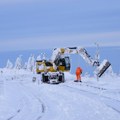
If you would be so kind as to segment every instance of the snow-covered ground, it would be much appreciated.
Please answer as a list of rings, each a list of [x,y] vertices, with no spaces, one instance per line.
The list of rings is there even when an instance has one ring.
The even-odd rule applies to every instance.
[[[82,77],[82,83],[79,83],[73,82],[76,76],[69,73],[65,73],[66,82],[65,83],[57,84],[47,84],[41,83],[40,79],[40,75],[33,74],[29,72],[27,72],[23,70],[15,70],[1,69],[0,78],[0,120],[120,120],[120,77],[115,75],[106,75],[98,80],[97,82],[96,78],[86,76]],[[33,77],[37,78],[35,82],[32,81]]]

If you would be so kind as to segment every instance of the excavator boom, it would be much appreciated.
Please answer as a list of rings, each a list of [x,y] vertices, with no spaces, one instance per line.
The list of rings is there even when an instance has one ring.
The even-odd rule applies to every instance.
[[[100,62],[97,57],[97,60],[96,58],[92,58],[88,53],[86,49],[82,47],[68,47],[64,48],[55,48],[53,51],[53,55],[52,53],[51,59],[50,61],[44,60],[46,59],[41,60],[37,60],[36,63],[36,72],[38,73],[42,73],[43,76],[42,77],[43,82],[45,81],[49,82],[48,81],[56,82],[55,81],[59,82],[63,82],[64,80],[64,72],[66,71],[70,71],[71,63],[70,65],[70,60],[69,56],[64,56],[66,55],[73,54],[77,54],[81,56],[86,62],[87,63],[91,66],[95,68],[94,74],[95,73],[97,77],[101,77],[104,73],[109,67],[111,64],[108,60],[104,60],[101,62]],[[57,79],[52,79],[55,78]]]
[[[90,56],[85,48],[81,47],[69,47],[65,48],[57,48],[53,50],[53,53],[51,59],[54,64],[55,62],[56,68],[57,68],[59,61],[61,58],[64,58],[64,55],[67,54],[77,54],[81,56],[90,66],[95,67],[96,67],[95,71],[93,72],[99,77],[101,77],[104,72],[108,69],[111,64],[108,60],[103,60],[103,62],[101,63],[97,60],[99,59],[94,59]]]

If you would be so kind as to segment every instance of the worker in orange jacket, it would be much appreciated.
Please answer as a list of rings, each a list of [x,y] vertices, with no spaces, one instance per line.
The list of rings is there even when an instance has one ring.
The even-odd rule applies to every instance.
[[[76,78],[75,82],[76,82],[80,81],[81,83],[81,80],[82,68],[78,67],[76,69]]]

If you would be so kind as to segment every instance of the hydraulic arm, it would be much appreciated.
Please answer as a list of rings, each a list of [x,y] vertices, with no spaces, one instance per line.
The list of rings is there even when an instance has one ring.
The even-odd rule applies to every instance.
[[[98,60],[99,59],[94,59],[90,56],[85,48],[79,47],[68,47],[66,48],[57,48],[53,50],[53,53],[51,59],[54,64],[54,69],[58,69],[59,64],[60,66],[60,61],[62,58],[66,58],[63,56],[66,54],[79,54],[87,63],[93,67],[97,67],[96,68],[94,72],[98,77],[101,77],[104,72],[108,69],[111,64],[110,63],[108,60],[102,60],[104,61],[100,63]],[[68,65],[69,67],[70,70],[70,64]]]

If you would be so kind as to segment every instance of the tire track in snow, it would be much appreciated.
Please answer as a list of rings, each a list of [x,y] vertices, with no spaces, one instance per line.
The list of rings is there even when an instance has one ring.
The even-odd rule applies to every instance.
[[[84,92],[85,93],[89,93],[90,96],[90,94],[95,97],[101,98],[103,99],[99,99],[99,100],[104,102],[106,106],[107,106],[115,111],[120,114],[120,110],[115,107],[116,106],[110,105],[108,105],[110,104],[105,102],[107,98],[107,101],[112,102],[110,103],[115,102],[119,103],[119,107],[120,105],[120,101],[112,98],[110,97],[105,96],[101,95],[100,96],[96,93],[90,92],[85,90],[81,90],[82,89],[77,88],[67,85],[61,85],[68,88],[69,88],[73,90],[76,90],[80,92],[81,91],[83,93]],[[84,93],[83,95],[85,95]],[[89,97],[89,96],[88,95],[88,97]]]
[[[97,95],[99,94],[91,92],[84,90],[82,90],[78,88],[73,87],[68,85],[63,85],[72,89],[75,89],[80,91],[85,92],[96,95]],[[120,100],[117,100],[113,98],[101,95],[100,96],[102,97],[113,100],[119,102],[120,102]],[[98,87],[93,87],[98,89],[100,88]],[[102,90],[106,90],[104,89],[99,89]],[[81,85],[80,83],[79,85]]]
[[[41,103],[41,107],[42,109],[41,110],[42,114],[46,113],[45,112],[45,106],[43,102],[37,97],[34,95],[36,98],[37,99],[39,99],[37,100]],[[43,116],[44,115],[41,115],[35,120],[40,120]]]
[[[19,103],[22,104],[22,107],[17,110],[16,111],[15,113],[5,120],[17,120],[21,116],[23,119],[25,114],[22,113],[27,113],[27,112],[31,114],[30,112],[28,112],[29,110],[29,109],[33,109],[32,108],[30,104],[35,104],[31,102],[33,101],[33,99],[35,103],[40,105],[36,106],[38,107],[41,106],[41,108],[36,108],[36,110],[39,109],[37,110],[41,109],[41,112],[40,113],[38,111],[39,114],[35,117],[34,115],[34,118],[30,118],[30,120],[40,120],[41,119],[43,115],[41,115],[39,115],[40,114],[41,113],[44,114],[45,112],[45,106],[43,102],[42,103],[41,99],[36,96],[35,95],[32,90],[27,90],[26,85],[25,87],[23,83],[18,81],[19,82],[14,83],[16,84],[20,87],[18,88],[22,90],[21,94],[22,92],[23,98],[23,102],[25,103]],[[28,106],[29,108],[27,108]],[[25,117],[27,117],[26,115]]]
[[[41,113],[44,114],[46,109],[45,105],[40,98],[35,95],[35,93],[32,93],[34,92],[30,89],[21,82],[20,83],[24,88],[25,89],[28,90],[29,89],[28,93],[29,91],[34,97],[35,98],[38,100],[41,105]],[[39,115],[41,116],[38,116],[36,120],[40,120],[43,116],[44,115]],[[25,88],[27,87],[27,89]]]
[[[15,112],[17,113],[13,115],[6,120],[12,120],[17,114],[21,112],[21,109],[19,109]]]

